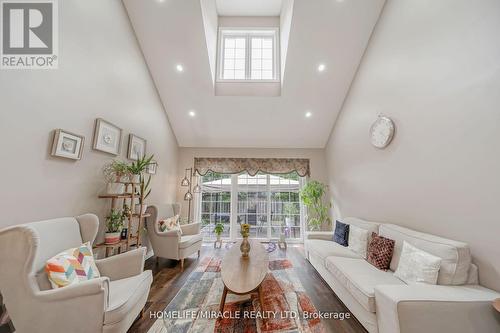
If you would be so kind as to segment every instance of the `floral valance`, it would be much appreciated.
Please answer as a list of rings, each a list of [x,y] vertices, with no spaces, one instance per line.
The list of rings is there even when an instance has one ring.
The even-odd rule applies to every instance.
[[[202,176],[207,174],[209,171],[226,174],[236,174],[246,171],[249,175],[254,176],[260,171],[261,172],[273,174],[283,174],[296,171],[298,175],[302,177],[310,175],[309,159],[267,158],[194,158],[194,168],[195,172]]]

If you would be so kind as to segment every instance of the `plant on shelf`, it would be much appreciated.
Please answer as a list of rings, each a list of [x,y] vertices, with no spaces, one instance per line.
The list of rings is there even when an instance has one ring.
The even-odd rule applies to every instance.
[[[141,173],[137,194],[138,196],[139,203],[136,207],[136,212],[143,214],[146,212],[147,206],[145,202],[145,201],[149,196],[151,192],[150,184],[151,182],[151,175],[148,176],[147,181],[145,178]]]
[[[307,183],[300,191],[300,197],[305,206],[308,208],[308,224],[311,230],[320,230],[322,225],[326,223],[326,224],[331,225],[331,219],[329,213],[330,204],[324,204],[323,197],[327,189],[327,185],[315,180],[314,180]]]
[[[109,216],[106,218],[106,222],[105,243],[108,244],[114,244],[120,242],[120,237],[121,231],[123,227],[123,223],[125,218],[124,214],[118,210],[112,209]]]
[[[223,223],[219,222],[215,225],[214,231],[217,237],[217,242],[220,242],[221,240],[221,234],[222,234],[224,230],[224,226]]]
[[[146,169],[151,162],[154,157],[154,154],[149,157],[143,156],[130,164],[127,169],[131,176],[130,182],[135,183],[139,183],[140,181],[140,176]]]
[[[125,186],[124,186],[123,182],[127,180],[129,175],[128,170],[128,165],[124,162],[120,160],[114,160],[104,166],[103,171],[104,176],[107,183],[107,194],[123,194],[125,190]]]

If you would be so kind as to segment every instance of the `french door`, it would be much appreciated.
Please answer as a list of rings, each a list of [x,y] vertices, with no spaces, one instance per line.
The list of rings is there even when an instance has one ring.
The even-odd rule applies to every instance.
[[[222,223],[224,227],[223,238],[234,240],[241,238],[240,231],[240,224],[247,222],[250,226],[250,238],[265,240],[278,239],[282,233],[291,242],[303,240],[304,208],[300,203],[299,196],[299,191],[305,180],[294,173],[281,175],[259,174],[251,176],[246,173],[235,175],[223,175],[211,173],[200,178],[202,191],[198,197],[195,214],[201,222],[204,239],[208,241],[215,239],[214,228],[217,223]]]

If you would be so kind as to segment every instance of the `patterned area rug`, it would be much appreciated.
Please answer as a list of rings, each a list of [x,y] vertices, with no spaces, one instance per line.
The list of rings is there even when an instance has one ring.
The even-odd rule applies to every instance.
[[[228,293],[223,317],[219,312],[219,305],[223,289],[223,285],[220,274],[221,258],[215,258],[205,257],[188,280],[164,311],[157,314],[156,321],[148,333],[240,333],[327,333],[320,319],[308,319],[316,310],[295,273],[291,262],[285,259],[271,260],[269,264],[269,270],[263,282],[264,304],[262,310],[257,293],[240,296]]]

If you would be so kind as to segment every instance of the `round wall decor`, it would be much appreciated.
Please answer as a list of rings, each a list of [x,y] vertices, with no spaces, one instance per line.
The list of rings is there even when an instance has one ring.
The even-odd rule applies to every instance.
[[[395,126],[393,121],[389,118],[385,116],[380,115],[377,119],[372,125],[370,129],[370,137],[372,145],[380,149],[384,148],[389,145],[393,138],[395,130]]]

